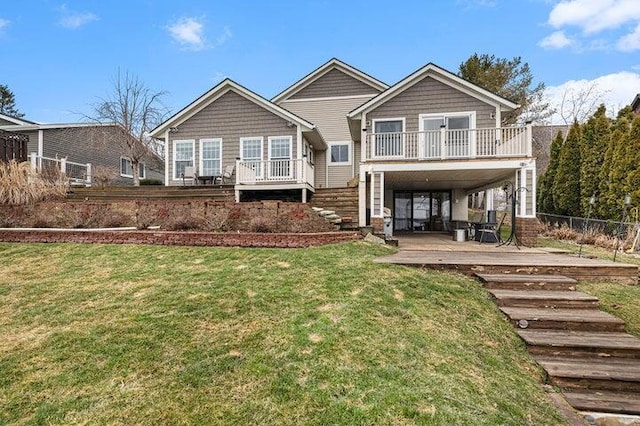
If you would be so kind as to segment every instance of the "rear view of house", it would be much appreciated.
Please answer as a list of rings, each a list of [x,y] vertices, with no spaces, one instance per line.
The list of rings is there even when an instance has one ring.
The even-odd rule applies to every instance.
[[[222,82],[187,106],[153,131],[152,136],[165,141],[166,150],[165,182],[168,186],[196,182],[199,176],[218,176],[230,168],[234,172],[231,178],[237,201],[287,197],[305,202],[320,188],[343,188],[353,184],[358,187],[358,224],[382,230],[384,214],[393,216],[393,227],[397,232],[448,231],[459,221],[468,221],[467,199],[470,194],[509,183],[516,189],[518,226],[522,227],[535,218],[535,160],[532,155],[531,126],[502,126],[502,113],[518,108],[516,104],[481,88],[433,64],[429,64],[390,86],[339,60],[332,59],[269,100],[228,79]]]

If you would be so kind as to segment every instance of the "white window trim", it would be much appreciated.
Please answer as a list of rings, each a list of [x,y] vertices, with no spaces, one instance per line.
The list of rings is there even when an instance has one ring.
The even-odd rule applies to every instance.
[[[331,166],[351,166],[353,163],[353,141],[336,141],[334,142],[329,142],[328,145],[329,146],[328,153],[328,164]],[[332,160],[331,149],[334,146],[339,146],[342,145],[348,145],[348,161],[344,162],[335,162]]]
[[[264,136],[254,136],[252,137],[240,137],[240,157],[241,161],[257,161],[264,162]],[[247,160],[244,156],[244,143],[247,141],[252,141],[260,139],[260,160],[254,159],[249,159]],[[264,166],[259,167],[259,173],[255,173],[257,178],[262,178]]]
[[[435,113],[429,113],[419,114],[419,131],[422,132],[424,131],[424,119],[434,118],[438,118],[440,117],[445,118],[445,126],[447,117],[452,117],[469,116],[469,129],[476,129],[476,111],[461,111],[459,112]]]
[[[182,181],[182,176],[176,176],[176,166],[175,168],[176,160],[176,145],[179,143],[190,143],[191,145],[193,162],[195,165],[195,139],[187,139],[183,140],[172,140],[172,181]],[[187,179],[192,180],[192,178],[184,178]]]
[[[375,135],[376,123],[380,122],[395,121],[402,121],[402,145],[404,148],[404,141],[405,137],[404,133],[406,132],[406,117],[397,117],[395,118],[384,118],[372,119],[371,126],[371,133]],[[404,158],[404,152],[397,155],[389,156],[379,156],[375,155],[375,146],[371,146],[371,158],[391,158],[389,157],[398,158]]]
[[[122,177],[129,178],[133,179],[133,174],[129,175],[122,172],[122,160],[126,160],[131,163],[131,159],[129,157],[125,157],[121,156],[120,159],[120,176]],[[139,167],[139,172],[140,170],[140,166],[142,165],[143,176],[139,177],[141,179],[145,179],[146,177],[146,167],[145,163],[141,162],[138,163]],[[133,170],[133,168],[131,165],[131,169]]]
[[[288,160],[290,161],[289,169],[289,173],[288,177],[290,178],[292,177],[294,165],[290,163],[294,160],[293,151],[293,136],[282,135],[284,136],[268,136],[268,160],[271,161],[273,160],[272,155],[272,143],[274,139],[287,139],[289,144],[289,156]],[[271,165],[267,168],[269,168],[268,173],[271,174]],[[285,178],[285,176],[277,176],[280,178]],[[285,160],[281,158],[277,160]]]
[[[371,132],[375,134],[376,123],[380,122],[395,121],[401,121],[402,123],[402,133],[406,132],[406,117],[397,117],[395,118],[383,118],[373,119],[372,122]]]
[[[218,161],[219,161],[219,165],[220,175],[221,175],[223,171],[222,164],[223,155],[222,148],[223,150],[222,138],[203,138],[199,140],[199,169],[198,167],[199,174],[203,173],[204,167],[203,151],[204,151],[203,147],[204,143],[211,142],[218,142],[219,146],[220,157]]]
[[[275,139],[288,139],[289,145],[289,160],[293,160],[293,137],[284,135],[282,136],[269,136],[268,139],[268,160],[271,161],[272,159],[272,141]]]

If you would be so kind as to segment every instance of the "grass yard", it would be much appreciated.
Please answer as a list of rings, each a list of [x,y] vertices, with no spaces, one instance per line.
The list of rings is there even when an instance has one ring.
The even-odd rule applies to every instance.
[[[327,425],[350,424],[534,425],[564,424],[542,389],[542,373],[528,357],[524,346],[480,285],[463,276],[371,263],[371,259],[390,250],[364,242],[297,250],[198,248],[147,246],[0,244],[0,424],[298,424]]]

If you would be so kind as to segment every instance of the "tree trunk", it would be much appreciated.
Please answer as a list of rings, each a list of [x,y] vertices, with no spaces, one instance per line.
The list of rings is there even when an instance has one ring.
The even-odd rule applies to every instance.
[[[131,164],[132,164],[133,184],[135,186],[140,186],[139,171],[139,162],[132,159]]]

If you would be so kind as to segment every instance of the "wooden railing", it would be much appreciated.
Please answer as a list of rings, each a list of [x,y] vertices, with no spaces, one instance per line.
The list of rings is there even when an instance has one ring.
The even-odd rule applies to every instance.
[[[257,160],[253,161],[238,160],[236,166],[236,184],[243,184],[289,183],[307,183],[313,186],[315,182],[314,175],[314,166],[305,159],[298,159],[294,160],[269,160],[263,161]]]
[[[363,160],[438,160],[476,158],[490,158],[532,156],[532,150],[531,125],[521,127],[490,128],[457,130],[442,129],[433,131],[368,134],[363,149]]]

